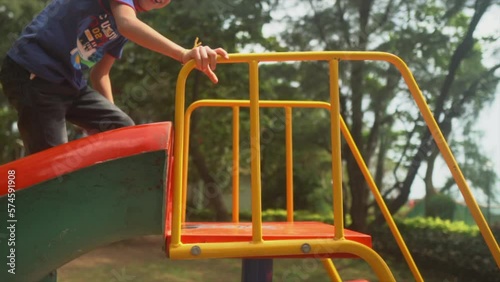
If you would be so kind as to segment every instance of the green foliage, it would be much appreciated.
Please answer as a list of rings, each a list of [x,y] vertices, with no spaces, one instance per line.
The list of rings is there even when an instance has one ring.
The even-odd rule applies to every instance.
[[[365,2],[342,0],[330,2],[321,0],[299,1],[252,0],[212,1],[174,1],[164,9],[138,15],[146,22],[163,34],[185,47],[191,47],[196,36],[212,47],[223,47],[230,52],[252,50],[257,46],[272,51],[341,50],[374,50],[394,53],[403,59],[410,68],[438,121],[448,117],[454,124],[451,142],[466,176],[473,187],[487,191],[497,179],[491,169],[487,170],[476,164],[486,164],[488,159],[479,149],[478,133],[470,130],[482,108],[493,99],[499,76],[483,65],[484,51],[495,38],[474,40],[472,49],[464,55],[448,92],[443,94],[441,90],[448,75],[453,53],[466,33],[471,17],[465,10],[468,1],[435,0],[388,1],[367,6]],[[340,62],[341,112],[382,193],[392,196],[405,195],[400,186],[416,157],[426,154],[432,147],[419,148],[425,127],[397,70],[384,63]],[[173,119],[176,79],[181,64],[132,44],[127,44],[123,59],[116,62],[112,75],[115,102],[139,124]],[[330,212],[332,200],[329,125],[329,115],[323,110],[293,110],[294,176],[295,205],[297,209],[326,214]],[[199,109],[193,116],[191,131],[191,146],[200,150],[199,160],[209,171],[202,171],[190,157],[189,183],[198,183],[206,173],[215,179],[219,194],[229,192],[232,168],[231,129],[232,114],[230,109]],[[311,100],[329,101],[328,66],[327,62],[303,62],[290,64],[265,64],[260,67],[260,90],[262,99]],[[268,209],[283,209],[285,205],[284,111],[280,109],[261,110],[262,154],[263,208]],[[220,83],[215,86],[196,70],[187,81],[186,103],[203,98],[248,99],[248,68],[244,65],[219,65],[217,71]],[[0,41],[0,53],[4,54],[21,30],[48,1],[31,0],[21,1],[0,0],[0,29],[6,40]],[[0,145],[3,149],[0,161],[4,163],[22,156],[15,124],[16,114],[0,94]],[[362,212],[372,205],[362,179],[348,167],[345,174],[346,211],[351,210],[351,203],[359,201],[363,205],[352,210],[353,214]],[[287,27],[276,37],[264,38],[262,28],[272,21],[272,12],[286,10],[277,5],[295,6],[304,16],[275,18]],[[248,175],[250,166],[249,114],[247,109],[241,109],[241,147],[240,172]],[[347,149],[341,153],[346,160],[349,155]],[[438,188],[453,189],[452,183]]]
[[[465,223],[461,221],[456,221],[454,222],[446,219],[436,218],[431,218],[418,217],[414,218],[400,220],[398,223],[403,225],[405,229],[420,230],[431,229],[437,232],[448,233],[452,232],[453,233],[461,234],[465,236],[474,237],[479,235],[479,228],[476,226],[472,226]]]
[[[453,220],[453,218],[457,204],[455,202],[451,197],[445,194],[436,194],[432,195],[426,204],[427,205],[426,210],[427,213],[426,216],[431,217],[435,217],[443,219]]]
[[[485,58],[482,43],[488,43],[474,38],[466,44],[472,48],[453,54],[466,37],[471,21],[470,14],[465,12],[466,1],[389,1],[370,5],[364,2],[340,0],[332,4],[317,0],[313,1],[292,1],[296,5],[304,8],[300,20],[289,18],[288,28],[281,36],[291,50],[372,50],[388,52],[398,55],[407,63],[445,135],[452,142],[463,137],[473,139],[478,137],[478,133],[463,125],[474,124],[482,108],[493,100],[499,78],[494,71],[498,66],[488,69],[483,63]],[[434,147],[424,138],[427,128],[398,72],[394,68],[383,63],[341,62],[340,67],[341,112],[352,134],[382,193],[388,193],[387,201],[394,212],[406,202],[418,167],[434,160],[427,157]],[[363,227],[367,217],[366,211],[373,203],[366,192],[367,187],[354,166],[349,166],[350,156],[346,149],[343,155],[346,161],[347,206],[356,205],[351,211],[358,227]],[[304,72],[294,77],[297,92],[306,94],[308,98],[328,101],[328,85],[324,83],[327,70],[326,65],[305,63],[300,65]],[[463,168],[474,188],[485,190],[495,181],[494,177],[483,178],[475,160],[483,160],[488,158],[479,148],[477,140],[471,141],[466,146],[456,146],[453,151],[460,155],[465,152],[471,165]],[[328,132],[315,118],[306,116],[302,122],[309,125],[307,139],[318,140]],[[438,190],[446,187],[434,187]]]
[[[21,31],[22,27],[27,24],[34,14],[41,9],[45,5],[45,1],[12,1],[0,0],[0,30],[3,40],[0,40],[0,67],[3,62],[4,57],[13,42],[17,37]],[[0,84],[0,148],[3,148],[0,152],[0,164],[14,160],[24,155],[23,145],[16,127],[17,113],[8,104],[7,100]]]
[[[319,214],[313,213],[309,211],[298,210],[294,212],[294,221],[316,221],[328,223],[333,223],[333,215],[331,214],[327,216],[323,216]],[[262,212],[263,221],[268,222],[278,222],[287,221],[287,214],[286,210],[274,209],[269,209]]]
[[[424,278],[429,277],[434,277],[436,273],[448,273],[454,276],[459,281],[499,281],[499,270],[477,227],[468,225],[461,221],[455,222],[438,218],[428,218],[418,217],[409,219],[396,219],[396,224],[404,239]],[[401,253],[392,234],[385,224],[374,228],[367,233],[372,236],[374,249],[384,255],[403,260]],[[308,211],[295,211],[294,216],[295,221],[318,221],[332,224],[333,218],[332,214],[326,215],[315,214]],[[287,215],[286,210],[272,209],[263,211],[263,221],[281,222],[286,221]],[[199,211],[201,217],[192,216],[191,221],[205,221],[210,211]],[[251,221],[251,213],[241,213],[240,218],[241,222]],[[500,239],[500,226],[493,226],[492,230],[498,242]]]
[[[287,220],[287,211],[279,209],[269,209],[262,212],[263,221],[272,221],[281,222]],[[210,210],[202,209],[203,210],[198,210],[191,213],[192,217],[191,221],[197,221],[214,220],[214,214]],[[301,220],[305,217],[311,216],[316,217],[317,221],[322,221],[325,219],[318,215],[306,212],[299,212]],[[241,212],[240,215],[240,221],[251,221],[251,212]],[[298,216],[297,211],[293,216]]]
[[[403,220],[398,220],[397,225],[417,265],[426,269],[433,269],[437,272],[452,273],[460,281],[500,281],[500,272],[477,227],[468,225],[462,222],[453,222],[436,218],[414,218]],[[376,228],[370,232],[373,238],[374,248],[380,252],[403,259],[395,241],[387,226],[383,225]],[[500,227],[493,229],[497,242],[500,238]],[[423,276],[426,277],[426,273],[422,272]]]
[[[320,214],[309,211],[299,210],[294,211],[294,221],[311,221],[322,222],[330,224],[333,224],[334,219],[333,217],[333,213]],[[197,210],[193,209],[188,212],[188,221],[194,221],[192,222],[201,221],[201,222],[208,221],[216,221],[214,211],[206,209],[201,209]],[[267,209],[262,212],[262,218],[263,222],[283,222],[287,221],[287,211],[282,209]],[[244,222],[248,222],[252,220],[251,212],[240,212],[240,221]],[[345,220],[345,224],[349,224],[351,220],[348,215]]]
[[[457,158],[466,178],[470,181],[472,186],[482,191],[488,197],[490,197],[494,202],[498,197],[499,191],[496,184],[499,179],[494,170],[494,167],[489,156],[483,154],[480,147],[477,146],[483,134],[477,133],[466,136],[461,140],[457,140],[450,145],[454,149],[461,148],[461,153],[458,154]],[[457,187],[452,177],[450,177],[445,184],[442,191],[446,191],[452,189],[453,187]],[[470,132],[476,132],[473,128],[473,124],[467,124],[467,127]]]

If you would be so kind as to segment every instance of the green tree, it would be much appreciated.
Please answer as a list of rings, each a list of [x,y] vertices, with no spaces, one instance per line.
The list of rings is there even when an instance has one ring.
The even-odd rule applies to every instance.
[[[268,42],[262,35],[262,25],[271,21],[270,12],[275,0],[253,1],[234,0],[230,1],[188,1],[173,1],[169,7],[150,13],[139,14],[141,18],[163,34],[185,47],[191,47],[195,38],[199,37],[204,44],[214,47],[220,46],[231,52],[237,52],[251,43],[270,47],[274,42]],[[173,120],[176,78],[181,65],[177,62],[146,50],[134,44],[128,44],[122,60],[117,61],[112,73],[113,90],[115,97],[115,102],[139,124],[167,120]],[[210,111],[198,111],[192,120],[191,141],[192,182],[203,181],[206,191],[205,203],[215,211],[218,219],[227,218],[227,210],[222,200],[221,193],[227,189],[227,180],[218,176],[225,175],[231,168],[226,142],[230,137],[230,113],[222,110]],[[188,103],[204,97],[217,98],[231,97],[236,98],[248,98],[247,91],[239,86],[247,84],[247,71],[243,66],[227,67],[219,66],[218,73],[221,85],[215,87],[200,73],[196,71],[189,79],[186,98]],[[4,54],[22,29],[36,13],[40,11],[48,1],[12,1],[0,0],[0,31],[10,39],[0,42],[0,49]],[[22,156],[14,150],[19,138],[13,129],[15,122],[15,114],[2,94],[0,100],[0,110],[2,131],[0,139],[3,148],[1,161],[6,162]]]
[[[376,1],[370,0],[329,2],[310,0],[294,2],[306,11],[303,17],[289,21],[287,32],[282,36],[290,50],[373,50],[391,52],[403,58],[410,67],[446,137],[450,137],[453,120],[469,125],[474,122],[480,109],[493,99],[498,77],[493,74],[499,65],[489,69],[482,65],[482,44],[489,44],[483,39],[474,37],[474,32],[480,19],[493,2],[481,0],[473,1]],[[413,184],[421,168],[427,167],[426,182],[428,191],[433,191],[431,179],[437,154],[431,135],[417,112],[399,75],[394,68],[385,64],[360,62],[347,63],[343,62],[341,66],[341,111],[364,158],[371,168],[377,184],[382,190],[391,212],[395,212],[407,201]],[[363,177],[350,151],[344,146],[343,156],[346,164],[346,183],[348,187],[349,210],[352,220],[352,229],[365,230],[370,201],[369,192]],[[298,87],[302,93],[316,93],[313,97],[328,100],[327,86],[320,86],[328,81],[321,73],[328,72],[325,63],[304,67],[305,74],[300,77]],[[325,130],[313,120],[308,121],[319,129],[307,137],[311,140],[320,140]],[[455,136],[469,136],[468,127],[453,127]],[[481,158],[481,150],[474,150],[477,158]],[[473,12],[471,17],[465,11]],[[466,171],[468,177],[475,178]]]
[[[229,52],[237,52],[249,44],[273,45],[262,36],[262,26],[272,20],[269,14],[274,1],[216,1],[202,2],[192,0],[173,2],[171,7],[142,15],[142,19],[173,40],[186,47],[191,47],[197,36],[205,44],[213,47],[222,46]],[[145,50],[138,46],[130,44],[125,52],[125,63],[118,65],[119,71],[114,72],[115,90],[117,103],[139,123],[144,123],[174,119],[175,86],[178,73],[181,67],[179,63]],[[222,199],[222,195],[228,191],[230,185],[232,165],[231,156],[231,110],[219,109],[200,109],[194,113],[191,123],[189,179],[191,190],[197,189],[195,184],[200,180],[203,184],[203,203],[215,213],[217,220],[224,220],[228,218],[227,208]],[[217,71],[220,82],[216,87],[197,70],[188,79],[186,91],[186,104],[204,98],[237,98],[248,99],[248,87],[241,87],[248,84],[248,71],[243,65],[229,66],[219,65]]]
[[[46,1],[14,1],[0,0],[0,31],[4,39],[0,41],[0,65],[3,60],[4,55],[17,37],[24,26],[30,21],[34,14],[44,6]],[[23,148],[16,125],[17,115],[13,109],[8,105],[6,97],[3,95],[1,85],[0,87],[0,148],[2,148],[0,152],[0,163],[5,163],[21,157],[25,154]]]

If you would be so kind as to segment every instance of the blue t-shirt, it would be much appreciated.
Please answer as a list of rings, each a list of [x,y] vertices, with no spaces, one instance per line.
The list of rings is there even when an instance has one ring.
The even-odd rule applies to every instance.
[[[116,1],[130,6],[135,9],[134,0],[53,0],[22,32],[20,37],[8,52],[8,56],[32,73],[42,78],[55,83],[62,83],[66,81],[78,89],[82,89],[87,83],[83,74],[83,70],[89,69],[107,53],[116,58],[120,58],[127,39],[120,35],[111,12],[109,1]]]

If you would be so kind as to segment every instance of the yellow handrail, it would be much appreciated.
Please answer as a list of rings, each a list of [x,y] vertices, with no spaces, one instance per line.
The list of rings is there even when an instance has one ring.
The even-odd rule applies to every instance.
[[[245,242],[207,243],[203,244],[202,251],[194,256],[191,251],[195,247],[201,246],[201,244],[181,244],[170,248],[170,257],[177,259],[203,259],[224,258],[231,257],[235,258],[244,257],[271,257],[301,255],[300,249],[304,244],[304,240],[300,239],[286,240],[264,241],[257,244]],[[319,258],[323,257],[325,253],[332,254],[352,254],[364,260],[372,269],[379,279],[379,281],[390,282],[395,281],[394,277],[384,260],[372,249],[360,243],[354,241],[346,240],[316,239],[308,239],[307,243],[310,248],[309,254],[315,255]]]

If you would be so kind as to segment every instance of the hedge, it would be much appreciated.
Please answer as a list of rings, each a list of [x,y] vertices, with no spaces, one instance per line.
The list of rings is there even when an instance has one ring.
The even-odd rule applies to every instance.
[[[397,220],[396,223],[412,255],[418,266],[444,273],[453,273],[457,281],[500,281],[500,271],[493,258],[485,242],[476,226],[469,226],[462,222],[452,222],[435,218],[410,218],[412,219]],[[375,250],[402,259],[402,255],[387,226],[382,226],[371,230]],[[492,229],[498,242],[500,238],[500,228],[497,226]]]
[[[456,281],[500,282],[500,271],[477,227],[468,225],[463,222],[453,222],[436,218],[426,218],[419,217],[407,219],[394,219],[416,263],[425,278],[425,271],[429,271],[452,274]],[[391,257],[398,260],[403,260],[402,255],[388,227],[384,224],[371,229],[369,233],[372,237],[374,249],[385,257]],[[294,216],[295,221],[317,221],[333,223],[333,215],[324,216],[304,211],[295,211]],[[265,210],[263,214],[263,221],[286,221],[287,215],[285,210]],[[492,230],[498,243],[500,241],[500,226],[494,226]],[[241,221],[251,221],[251,213],[243,213],[239,215]],[[199,212],[204,221],[209,218],[211,213],[207,211]],[[197,213],[193,212],[190,221],[196,221]],[[346,218],[346,226],[350,220]]]

